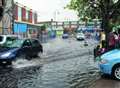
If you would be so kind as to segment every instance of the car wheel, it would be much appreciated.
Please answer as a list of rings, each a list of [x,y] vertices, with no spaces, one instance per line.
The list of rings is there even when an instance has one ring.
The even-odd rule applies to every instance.
[[[118,79],[116,80],[120,80],[120,66],[117,66],[113,68],[113,70],[112,74],[113,78]]]
[[[12,61],[3,61],[5,62],[0,62],[0,66],[5,66],[12,65]]]
[[[31,57],[25,54],[23,54],[17,57],[16,58],[15,60],[22,59],[32,60],[31,59]]]
[[[40,57],[37,55],[39,54],[36,54],[31,57],[35,58]]]
[[[4,66],[4,65],[2,61],[0,61],[0,66]]]
[[[24,58],[28,60],[31,60],[32,58],[32,56],[25,55]]]

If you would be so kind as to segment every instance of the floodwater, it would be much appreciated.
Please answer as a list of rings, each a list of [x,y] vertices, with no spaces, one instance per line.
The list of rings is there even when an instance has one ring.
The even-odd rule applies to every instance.
[[[74,40],[76,39],[71,39],[63,40],[59,38],[52,40],[47,43],[43,44],[44,50],[44,52],[41,56],[40,54],[40,58],[34,58],[34,59],[29,61],[25,60],[22,59],[12,63],[14,64],[10,67],[2,68],[1,66],[0,71],[0,88],[93,88],[91,87],[96,80],[99,79],[99,71],[96,64],[93,59],[93,55],[92,51],[95,44],[95,42],[90,40],[88,41],[89,45],[89,46],[84,47],[84,42],[78,41]]]

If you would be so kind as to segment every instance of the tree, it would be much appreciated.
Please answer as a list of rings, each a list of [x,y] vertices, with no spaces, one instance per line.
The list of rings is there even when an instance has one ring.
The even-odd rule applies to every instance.
[[[3,14],[3,9],[4,8],[0,7],[0,20],[2,18]]]
[[[4,0],[0,0],[0,21],[2,19],[4,7]]]
[[[45,24],[41,26],[41,30],[44,31],[46,30],[46,25]]]
[[[97,17],[101,19],[102,19],[102,23],[101,28],[104,29],[104,30],[106,34],[106,38],[107,42],[106,42],[108,45],[108,33],[111,31],[110,24],[112,18],[112,21],[117,21],[117,20],[120,16],[120,0],[71,0],[71,1],[67,6],[67,8],[75,10],[78,12],[78,16],[81,17],[81,15],[83,16],[87,16],[92,18]]]

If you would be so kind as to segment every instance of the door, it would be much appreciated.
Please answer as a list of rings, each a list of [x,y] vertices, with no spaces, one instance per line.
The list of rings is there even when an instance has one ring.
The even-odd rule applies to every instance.
[[[42,47],[38,40],[32,40],[32,46],[34,50],[34,53],[35,55],[42,51]]]
[[[24,52],[24,54],[26,54],[28,56],[32,56],[33,54],[32,44],[30,40],[28,39],[26,40],[25,40],[22,47]]]

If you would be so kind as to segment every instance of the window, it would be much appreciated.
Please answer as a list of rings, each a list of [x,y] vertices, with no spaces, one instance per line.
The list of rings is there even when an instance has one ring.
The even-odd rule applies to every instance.
[[[31,46],[31,42],[29,40],[25,40],[25,43],[24,41],[23,46]]]
[[[7,37],[6,40],[5,45],[8,45],[6,46],[11,45],[12,45],[15,40],[17,40],[17,37]]]
[[[33,40],[32,42],[33,46],[39,46],[40,45],[38,40]]]

